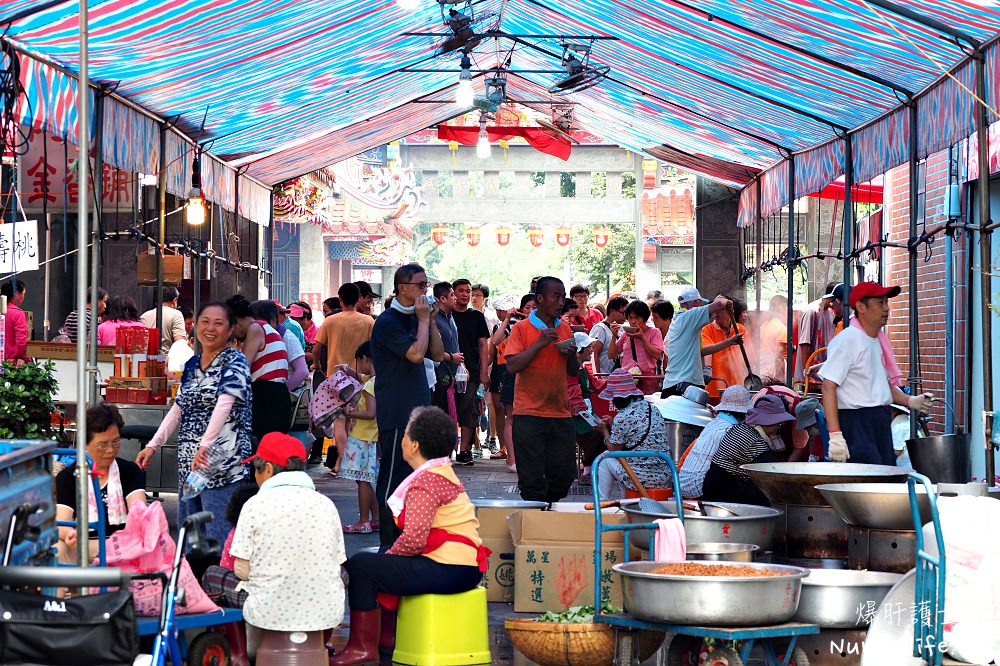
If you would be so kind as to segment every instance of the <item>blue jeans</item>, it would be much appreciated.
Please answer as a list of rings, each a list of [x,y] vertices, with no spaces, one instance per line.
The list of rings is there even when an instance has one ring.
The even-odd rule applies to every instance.
[[[219,488],[205,489],[201,494],[193,498],[184,498],[182,486],[178,491],[178,511],[177,520],[178,528],[187,516],[202,511],[210,511],[215,518],[205,525],[205,531],[208,537],[216,540],[221,548],[233,526],[225,518],[227,506],[234,491],[243,483],[249,483],[246,479]]]

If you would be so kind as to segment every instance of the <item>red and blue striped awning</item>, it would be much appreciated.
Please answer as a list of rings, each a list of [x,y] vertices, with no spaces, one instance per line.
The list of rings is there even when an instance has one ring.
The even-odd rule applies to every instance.
[[[473,4],[479,30],[494,28],[511,35],[598,35],[618,38],[594,42],[592,61],[612,67],[608,80],[571,96],[580,128],[628,148],[668,156],[694,170],[732,184],[744,184],[789,152],[803,153],[893,112],[909,93],[921,93],[952,69],[966,87],[972,79],[966,44],[928,24],[905,16],[908,9],[986,44],[1000,33],[1000,7],[995,0],[892,0],[896,6],[864,0],[480,0]],[[116,93],[161,118],[179,118],[178,127],[213,153],[269,183],[330,163],[465,111],[446,104],[417,104],[419,100],[440,99],[457,78],[459,55],[433,56],[442,38],[403,33],[443,33],[438,2],[421,0],[416,10],[406,12],[392,0],[90,0],[90,73],[95,81],[115,87]],[[72,71],[78,71],[77,2],[7,0],[0,9],[0,21],[22,14],[7,26],[6,39],[23,53]],[[975,102],[961,85],[947,79],[920,99],[920,151],[938,150],[969,130]],[[533,37],[518,41],[503,36],[484,40],[472,54],[478,66],[493,66],[510,56],[515,70],[558,70],[559,38]],[[71,84],[59,83],[56,69],[37,67],[54,75],[46,82],[32,71],[32,121],[68,133],[75,127]],[[878,124],[855,144],[855,160],[878,172],[899,155],[894,124]],[[795,172],[818,182],[839,176],[840,148],[812,150]],[[526,95],[544,95],[555,75],[525,72],[510,84]],[[987,57],[991,105],[997,106],[997,55]],[[763,199],[777,206],[783,195],[776,177],[765,184]],[[132,146],[115,145],[122,158],[133,165],[147,164]],[[129,118],[136,142],[154,133]],[[440,73],[403,71],[413,67],[448,70]]]

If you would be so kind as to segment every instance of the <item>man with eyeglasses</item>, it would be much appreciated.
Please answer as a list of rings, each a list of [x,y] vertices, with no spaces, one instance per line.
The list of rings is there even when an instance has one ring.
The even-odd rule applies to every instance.
[[[380,512],[379,528],[381,545],[384,550],[394,543],[400,532],[387,505],[388,499],[400,484],[413,470],[402,458],[402,439],[413,408],[432,405],[432,389],[436,382],[434,363],[444,359],[442,338],[434,321],[438,307],[430,305],[426,294],[428,283],[425,271],[419,264],[411,263],[400,267],[394,274],[394,293],[391,306],[379,315],[375,322],[371,337],[372,359],[374,365],[376,417],[379,433],[379,473],[375,490]]]

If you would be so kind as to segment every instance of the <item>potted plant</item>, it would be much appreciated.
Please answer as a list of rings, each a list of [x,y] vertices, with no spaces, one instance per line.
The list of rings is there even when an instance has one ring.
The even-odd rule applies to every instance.
[[[58,386],[54,373],[54,365],[50,360],[44,363],[30,362],[19,365],[12,362],[4,362],[0,367],[0,440],[45,440],[54,438],[51,421],[55,406],[53,402],[53,396]]]

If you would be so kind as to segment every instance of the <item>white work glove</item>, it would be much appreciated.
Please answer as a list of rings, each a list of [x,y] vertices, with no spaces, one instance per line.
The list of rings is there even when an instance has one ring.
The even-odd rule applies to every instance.
[[[911,397],[908,400],[908,407],[913,411],[919,413],[926,412],[930,406],[930,403],[935,399],[932,393],[924,393],[920,395]]]
[[[835,462],[847,462],[850,457],[849,450],[842,432],[838,431],[829,433],[829,441],[828,460]]]

